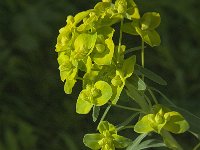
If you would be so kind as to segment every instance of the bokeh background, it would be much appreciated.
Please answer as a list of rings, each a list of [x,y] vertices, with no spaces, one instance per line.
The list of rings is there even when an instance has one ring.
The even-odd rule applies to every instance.
[[[76,13],[93,7],[97,0],[0,0],[0,150],[76,150],[85,149],[81,139],[86,132],[94,132],[96,124],[92,124],[91,115],[85,116],[75,114],[75,107],[76,99],[80,90],[80,83],[76,86],[72,95],[65,95],[63,88],[63,84],[60,80],[57,61],[57,53],[54,51],[59,28],[65,25],[65,20],[68,15],[75,15]],[[199,17],[200,13],[200,1],[196,0],[153,0],[149,1],[143,0],[135,0],[142,12],[149,11],[156,11],[160,13],[162,17],[162,22],[158,30],[162,39],[162,45],[153,49],[147,47],[145,62],[146,67],[156,72],[160,75],[168,82],[168,86],[162,87],[157,86],[176,104],[199,116],[200,116],[200,21]],[[129,37],[128,44],[130,45],[135,43]],[[118,113],[118,118],[124,118],[123,113]]]

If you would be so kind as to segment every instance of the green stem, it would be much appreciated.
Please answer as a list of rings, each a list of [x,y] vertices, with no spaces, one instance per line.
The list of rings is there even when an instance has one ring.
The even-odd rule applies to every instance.
[[[141,112],[145,114],[147,113],[145,112],[144,111],[140,109],[134,108],[129,107],[116,104],[113,104],[109,102],[110,105],[115,107],[123,109],[132,111]]]
[[[134,127],[134,125],[130,125],[132,126],[125,126],[117,129],[117,131],[121,131],[125,129],[133,129]]]
[[[162,130],[161,134],[163,138],[165,143],[167,146],[168,147],[172,149],[180,150],[184,150],[183,149],[176,140],[171,134],[171,133],[165,130]]]
[[[199,143],[192,149],[194,150],[198,150],[200,147],[200,143]]]
[[[119,41],[118,48],[118,61],[119,59],[119,58],[121,51],[122,37],[123,32],[122,31],[123,23],[124,19],[121,20],[120,29]]]
[[[79,77],[76,77],[76,79],[83,81],[83,78]]]
[[[150,94],[152,98],[156,105],[157,103],[158,105],[158,102],[153,92],[149,89],[148,90],[148,91]]]
[[[99,123],[104,120],[107,114],[111,107],[111,105],[109,105],[104,112],[104,113],[101,118]]]
[[[142,38],[142,42],[141,55],[141,62],[143,69],[144,67],[144,42]],[[144,75],[142,75],[142,79],[144,82]]]

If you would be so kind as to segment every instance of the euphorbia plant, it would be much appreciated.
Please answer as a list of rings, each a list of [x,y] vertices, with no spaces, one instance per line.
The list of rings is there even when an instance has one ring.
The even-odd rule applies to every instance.
[[[144,53],[145,43],[152,47],[160,45],[160,37],[156,30],[161,21],[159,13],[155,12],[148,12],[140,16],[139,9],[133,0],[103,0],[96,4],[94,8],[79,13],[74,16],[67,16],[67,25],[60,29],[56,47],[56,52],[58,52],[58,60],[61,79],[65,83],[64,90],[67,94],[71,94],[74,86],[78,79],[82,81],[82,90],[78,97],[76,105],[76,112],[80,114],[88,114],[92,110],[92,115],[94,122],[98,119],[100,107],[104,105],[108,105],[99,122],[97,129],[100,133],[94,133],[86,134],[83,139],[85,145],[91,149],[114,150],[115,148],[142,149],[149,147],[167,146],[172,149],[182,149],[170,133],[178,134],[189,130],[189,124],[181,114],[163,105],[159,104],[153,92],[158,90],[151,87],[144,82],[145,77],[153,81],[162,85],[166,85],[166,82],[160,77],[144,67]],[[112,106],[117,107],[123,111],[130,110],[135,111],[132,115],[131,119],[129,118],[118,127],[106,121],[106,116]],[[141,137],[143,138],[151,132],[157,133],[163,137],[164,142],[153,144],[148,140],[141,144],[133,139],[126,138],[117,134],[122,130],[128,128],[134,135],[134,132],[141,134],[136,140]],[[123,33],[140,37],[142,42],[141,46],[128,49],[122,44]],[[128,96],[138,104],[137,108],[119,105],[119,98],[122,90],[126,90]],[[141,49],[141,65],[136,64],[136,55],[126,55],[129,53]],[[116,45],[113,40],[116,24],[120,25],[119,32],[119,41]],[[129,125],[136,116],[138,120],[135,124]]]

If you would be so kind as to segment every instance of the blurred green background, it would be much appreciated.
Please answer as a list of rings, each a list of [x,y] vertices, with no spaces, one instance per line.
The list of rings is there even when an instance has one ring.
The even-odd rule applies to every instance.
[[[80,90],[80,83],[76,86],[72,95],[65,95],[63,88],[63,84],[60,79],[57,61],[57,55],[54,49],[59,29],[65,25],[65,20],[68,15],[75,15],[77,12],[88,9],[93,7],[97,0],[4,0],[0,0],[0,150],[76,150],[85,149],[82,140],[83,135],[88,132],[93,132],[96,125],[92,124],[91,115],[83,116],[75,114],[75,105],[77,96]],[[141,10],[141,12],[150,11],[156,11],[160,13],[163,21],[158,29],[162,39],[162,46],[152,49],[147,47],[145,62],[146,67],[161,75],[169,84],[165,87],[159,87],[173,102],[199,116],[200,116],[200,43],[200,21],[199,17],[200,11],[200,1],[196,0],[166,0],[153,0],[149,1],[143,0],[137,0],[136,2]],[[131,46],[135,46],[130,37],[127,42]],[[123,113],[118,112],[119,118],[123,118]]]

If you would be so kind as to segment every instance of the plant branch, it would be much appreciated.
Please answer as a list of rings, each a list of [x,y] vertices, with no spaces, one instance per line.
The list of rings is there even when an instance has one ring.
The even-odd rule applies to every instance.
[[[109,102],[109,105],[119,108],[132,111],[141,112],[145,114],[147,113],[145,112],[144,111],[140,109],[134,108],[129,107],[116,104],[111,104],[113,103]]]
[[[142,44],[141,48],[142,46],[141,51],[141,62],[143,69],[144,67],[144,62],[145,64],[144,57],[144,42],[142,38]],[[142,79],[144,82],[144,75],[142,75]]]

